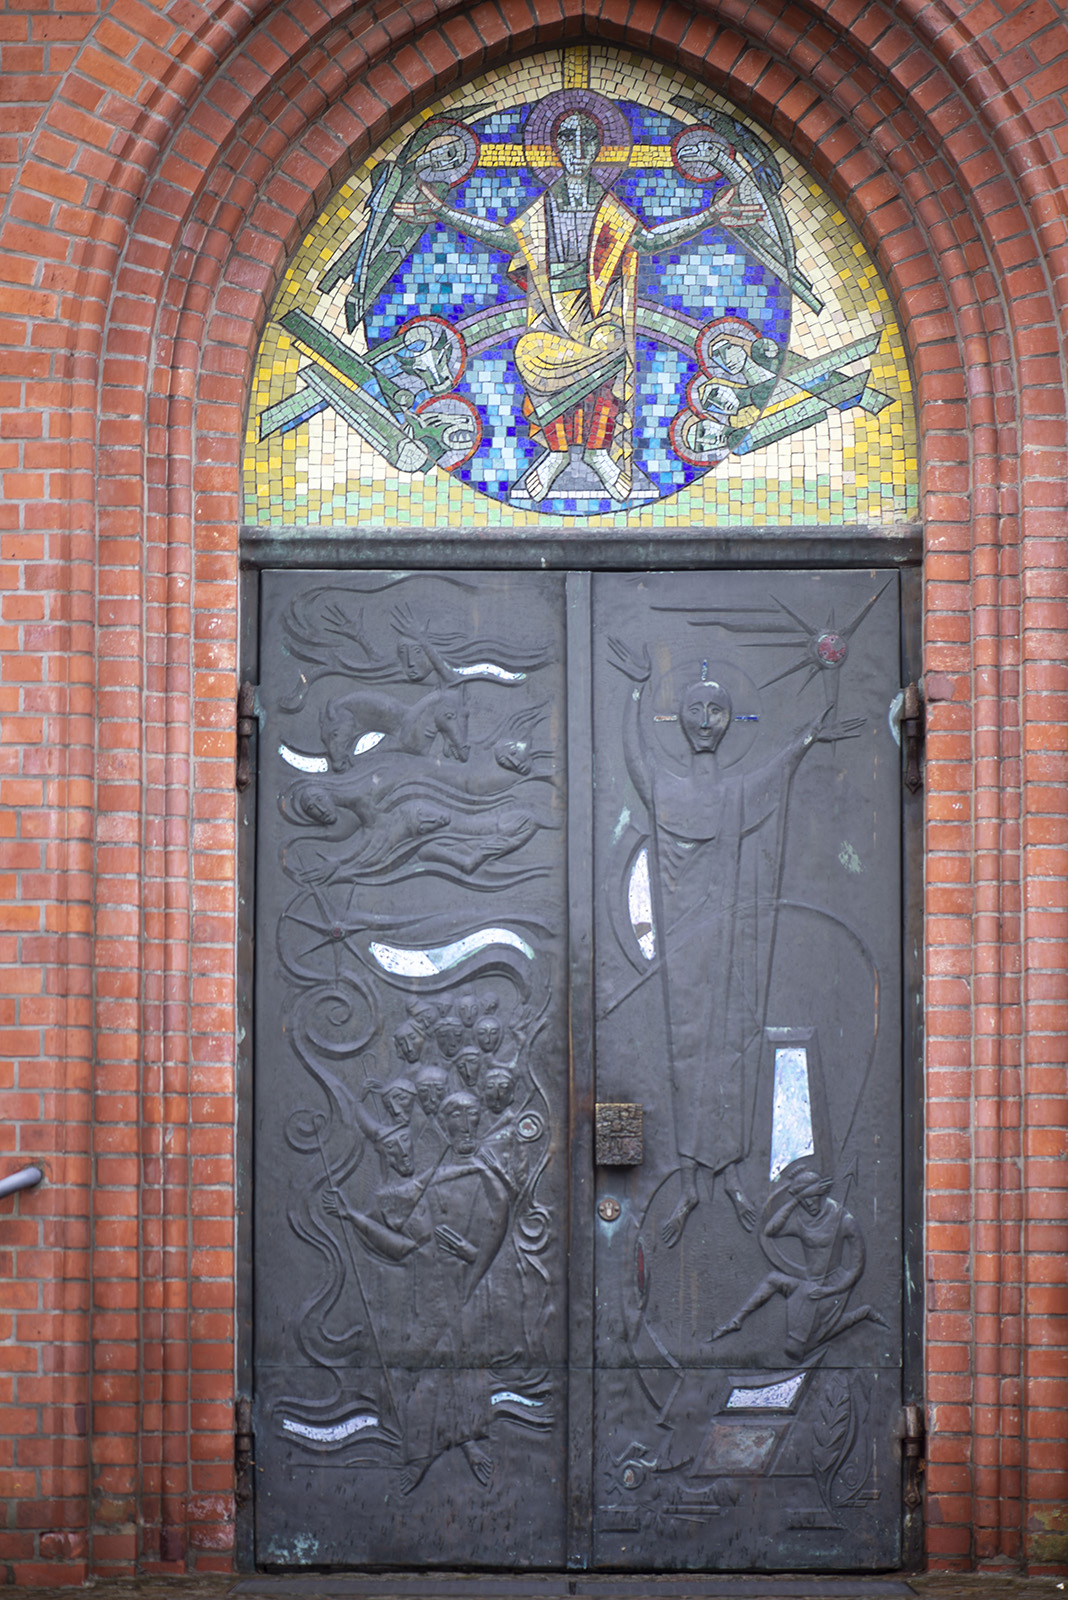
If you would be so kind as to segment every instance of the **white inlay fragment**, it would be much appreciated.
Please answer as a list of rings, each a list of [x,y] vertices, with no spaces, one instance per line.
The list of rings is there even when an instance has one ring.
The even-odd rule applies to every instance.
[[[806,1376],[802,1373],[776,1383],[759,1387],[737,1387],[732,1389],[724,1409],[788,1409],[796,1398]]]
[[[370,953],[382,969],[395,974],[413,977],[425,977],[432,976],[457,965],[471,955],[493,945],[504,945],[516,949],[529,960],[534,960],[534,951],[519,935],[510,929],[490,927],[484,929],[444,946],[420,950],[407,950],[375,941],[370,944]]]
[[[297,770],[307,773],[326,773],[330,767],[326,756],[317,757],[302,755],[292,750],[283,743],[279,743],[279,754],[286,763]]]
[[[460,677],[490,677],[506,683],[518,683],[526,680],[526,672],[511,672],[493,663],[486,662],[469,666],[455,667],[450,668]]]
[[[284,1431],[321,1443],[340,1442],[362,1431],[379,1426],[379,1418],[372,1414],[357,1414],[339,1423],[322,1427],[301,1423],[288,1418],[283,1418],[282,1425]]]
[[[655,934],[652,912],[648,849],[644,847],[637,854],[632,868],[628,889],[628,908],[630,921],[642,954],[646,960],[653,961],[656,951]]]
[[[802,1045],[776,1047],[775,1055],[771,1151],[769,1177],[773,1183],[785,1168],[798,1159],[814,1154],[814,1148],[806,1047]]]

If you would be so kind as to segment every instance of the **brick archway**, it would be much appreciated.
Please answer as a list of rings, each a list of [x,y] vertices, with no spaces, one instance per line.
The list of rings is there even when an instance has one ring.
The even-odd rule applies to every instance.
[[[18,1496],[22,1531],[8,1558],[25,1582],[159,1563],[227,1564],[231,1545],[235,857],[232,782],[240,451],[249,372],[274,287],[305,227],[354,162],[441,90],[529,50],[602,39],[677,64],[735,101],[796,150],[851,214],[894,294],[917,375],[923,458],[926,666],[951,698],[932,704],[927,768],[928,1396],[934,1438],[929,1473],[929,1555],[940,1564],[1022,1560],[1041,1571],[1066,1550],[1053,1508],[1065,1485],[1053,1264],[1064,1175],[1051,1169],[1066,1118],[1056,1007],[1064,992],[1065,834],[1054,784],[1063,779],[1064,478],[1064,224],[1057,206],[1053,48],[1068,48],[1066,29],[1029,11],[991,29],[974,8],[723,3],[718,9],[636,0],[621,22],[610,5],[559,0],[341,7],[296,0],[285,6],[101,14],[62,64],[24,149],[0,234],[12,296],[8,339],[20,358],[2,421],[10,557],[23,594],[47,597],[47,619],[23,608],[11,651],[47,661],[47,693],[16,677],[25,734],[18,801],[44,820],[13,897],[42,907],[38,938],[17,955],[49,1004],[19,1000],[21,1068],[53,1097],[26,1146],[55,1151],[53,1185],[33,1202],[59,1277],[89,1286],[89,1308],[73,1287],[56,1307],[59,1331],[27,1332],[27,1349],[55,1348],[36,1403],[63,1408]]]

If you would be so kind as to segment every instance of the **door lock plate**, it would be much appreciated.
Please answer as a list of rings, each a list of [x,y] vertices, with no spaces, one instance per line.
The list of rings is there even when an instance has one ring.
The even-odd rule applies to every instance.
[[[602,1166],[636,1166],[642,1163],[644,1154],[643,1131],[643,1106],[639,1103],[597,1103],[595,1107],[595,1162]]]

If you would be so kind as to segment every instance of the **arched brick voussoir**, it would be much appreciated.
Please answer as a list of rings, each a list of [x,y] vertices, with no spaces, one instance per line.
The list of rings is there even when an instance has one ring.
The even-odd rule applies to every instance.
[[[144,231],[159,238],[167,231],[162,221],[144,227],[142,217],[170,218],[172,233],[179,236],[190,205],[218,184],[220,172],[240,173],[258,184],[289,145],[343,93],[350,80],[367,75],[402,48],[412,25],[412,15],[394,0],[381,7],[365,6],[327,9],[313,0],[296,0],[292,6],[276,6],[240,49],[204,85],[146,183],[130,236],[136,241]],[[463,0],[426,0],[416,8],[429,23],[459,9]],[[420,82],[433,71],[424,61],[406,62]],[[441,76],[457,76],[460,68],[451,52]]]
[[[1051,252],[1050,273],[1058,272],[1064,238],[1051,236],[1051,220],[1043,208],[1044,192],[1059,186],[1051,155],[1030,145],[1024,162],[1017,157],[1016,112],[1008,125],[993,124],[966,92],[975,85],[959,84],[942,66],[938,37],[924,41],[879,6],[866,7],[862,25],[853,29],[851,0],[825,8],[809,6],[809,27],[799,25],[805,14],[795,4],[785,9],[723,0],[715,13],[723,25],[747,32],[753,50],[758,40],[818,93],[824,109],[832,108],[901,182],[924,160],[934,163],[937,153],[946,163],[940,176],[933,171],[927,188],[942,196],[957,186],[971,197],[972,234],[1002,276],[1009,263],[999,255],[1002,240],[1029,235],[1029,259],[1040,264],[1043,251]],[[829,163],[818,138],[806,155],[820,176],[840,195],[846,187],[845,204],[870,244],[886,229],[870,229],[870,200],[858,198],[851,178]],[[747,108],[768,122],[768,99],[772,102],[770,125],[797,148],[802,142],[775,105],[749,67],[749,55],[736,61],[724,89],[745,105],[739,86],[747,78],[755,87]],[[1068,324],[1068,294],[1061,287],[1057,311]],[[851,37],[831,40],[827,25],[851,30]],[[714,49],[709,54],[703,75],[715,79]],[[778,95],[784,91],[782,71],[774,74]],[[894,263],[877,250],[884,272]],[[967,280],[958,286],[967,295]]]
[[[558,0],[511,0],[506,16],[487,0],[460,16],[453,5],[424,0],[414,13],[365,8],[332,18],[332,30],[318,34],[267,84],[261,62],[255,63],[259,86],[233,124],[255,104],[261,112],[284,107],[289,118],[286,136],[295,137],[294,104],[326,61],[334,81],[367,73],[375,62],[411,42],[416,53],[406,56],[415,98],[440,90],[459,76],[471,76],[506,49],[511,53],[571,37],[575,6],[567,16]],[[782,52],[795,48],[816,61],[832,64],[836,81],[856,106],[858,82],[881,82],[883,63],[877,75],[824,24],[817,42],[805,13],[795,6],[775,11],[740,7],[734,32],[674,0],[655,15],[649,7],[643,29],[638,20],[639,6],[632,7],[624,31],[628,41],[699,71],[710,83],[719,78],[724,89],[733,77],[736,94],[742,78],[752,79],[762,70],[756,61],[751,75],[739,66],[745,35],[775,43]],[[247,87],[251,61],[240,54],[205,91],[200,116],[225,105],[231,109]],[[602,0],[589,0],[582,13],[587,35],[599,37],[619,35]],[[894,31],[889,22],[875,36],[880,44]],[[261,34],[248,43],[263,57]],[[890,55],[906,55],[904,47],[894,47]],[[321,77],[317,85],[330,97],[329,89]],[[397,107],[388,96],[390,115],[396,116]]]
[[[63,87],[85,117],[90,106],[101,132],[96,142],[106,153],[83,200],[96,216],[92,229],[79,228],[71,216],[74,244],[89,237],[81,249],[84,268],[121,277],[131,262],[139,269],[154,246],[169,254],[182,242],[190,214],[217,180],[238,129],[255,117],[262,100],[278,97],[282,111],[279,152],[344,89],[347,80],[392,53],[412,29],[459,10],[464,0],[421,0],[406,8],[401,0],[384,0],[377,6],[328,0],[287,0],[248,7],[236,5],[201,23],[199,33],[171,30],[168,37],[173,56],[168,60],[152,38],[156,73],[114,70],[119,76],[106,97],[96,79],[105,73],[92,59],[81,76],[77,59]],[[47,117],[40,137],[69,136],[69,127],[53,130]],[[128,26],[131,59],[139,60],[136,26]],[[55,115],[62,121],[74,108],[62,97]],[[260,132],[269,143],[273,126],[267,118]],[[339,47],[354,55],[338,63]],[[291,104],[290,125],[285,127],[284,111]]]
[[[922,7],[910,0],[910,26],[874,5],[855,18],[853,0],[834,0],[830,6],[761,6],[726,0],[711,17],[702,6],[631,4],[622,23],[612,0],[486,0],[464,12],[461,0],[421,0],[402,9],[401,0],[352,7],[329,0],[288,0],[206,17],[197,11],[179,46],[172,35],[173,65],[161,65],[141,113],[143,123],[159,95],[187,94],[198,73],[207,74],[217,52],[230,43],[232,53],[209,76],[151,176],[130,239],[134,246],[155,242],[170,250],[181,236],[183,206],[211,185],[227,143],[239,138],[241,125],[271,102],[279,132],[291,148],[323,109],[336,106],[347,82],[361,76],[382,103],[359,142],[370,146],[402,111],[390,85],[373,82],[373,69],[395,53],[414,104],[507,55],[573,38],[578,22],[588,37],[617,39],[674,61],[745,103],[788,138],[791,118],[781,115],[781,96],[790,92],[789,71],[871,140],[884,159],[892,159],[864,91],[886,99],[885,117],[913,97],[916,113],[927,111],[942,137],[972,114],[954,80],[940,65],[940,55],[952,54],[954,65],[975,41],[955,39],[951,50],[921,19]],[[359,159],[349,128],[330,129],[324,120],[316,158],[327,174],[304,172],[303,183],[316,193],[339,177],[346,160]],[[148,160],[143,138],[124,178],[131,191]],[[841,191],[832,166],[820,161],[818,138],[811,153],[821,174]],[[972,162],[983,157],[974,127],[969,142]],[[775,95],[766,93],[775,73]]]
[[[908,299],[917,274],[897,271],[910,259],[899,245],[919,204],[927,202],[920,216],[928,228],[939,207],[952,234],[952,250],[972,256],[963,269],[945,262],[946,241],[926,240],[925,255],[943,281],[944,306],[959,316],[975,303],[974,273],[985,265],[990,283],[1000,283],[1010,263],[998,256],[1001,239],[1029,237],[1029,260],[1038,257],[1038,243],[1032,224],[1006,180],[1002,152],[975,120],[974,110],[936,61],[876,5],[865,9],[869,55],[840,37],[829,49],[826,27],[821,24],[791,39],[790,26],[798,30],[799,7],[784,9],[722,0],[716,15],[737,32],[744,25],[752,41],[718,85],[794,147],[832,191],[837,193],[891,282],[908,326],[913,312]],[[960,200],[961,220],[945,210],[957,188],[974,196],[970,209]],[[932,273],[924,268],[925,311],[930,311]],[[985,226],[993,207],[1000,206],[996,229]],[[716,79],[712,49],[703,76]],[[832,18],[837,25],[850,23],[848,14]],[[987,187],[975,188],[980,175]],[[768,48],[762,56],[757,39]]]
[[[82,257],[103,271],[118,258],[118,245],[161,155],[198,94],[274,0],[225,0],[217,7],[202,6],[194,0],[177,0],[169,6],[129,8],[120,17],[86,30],[57,79],[57,86],[27,147],[20,171],[18,189],[34,193],[33,173],[39,168],[50,175],[39,187],[39,200],[53,206],[51,224],[56,236],[68,235]],[[71,166],[63,170],[63,157],[69,150]]]
[[[306,224],[309,213],[346,171],[418,104],[427,102],[462,77],[470,78],[487,64],[488,51],[480,47],[471,25],[484,11],[479,8],[417,36],[396,64],[404,67],[402,85],[397,71],[385,64],[365,71],[284,152],[270,177],[260,176],[262,189],[294,177],[309,189],[309,206],[293,209],[295,231]],[[817,88],[768,55],[756,50],[735,30],[716,30],[706,23],[703,38],[709,54],[691,62],[710,83],[750,108],[786,139],[801,132],[802,153],[818,157],[822,134],[844,126],[842,109],[828,106]],[[650,54],[678,61],[681,53],[664,38],[663,11],[656,20],[657,34],[644,40]],[[365,40],[353,41],[342,59],[332,52],[332,66],[356,70],[365,62]],[[692,14],[675,5],[665,8],[692,32],[697,23]],[[290,132],[292,128],[292,84],[282,81],[277,88],[290,109]],[[863,134],[856,129],[848,136],[850,148],[860,156]],[[835,161],[824,155],[821,176],[835,177]],[[225,189],[216,195],[220,207],[232,198]],[[877,162],[871,157],[868,175],[875,176]],[[796,117],[807,108],[809,117],[799,122]],[[631,43],[636,30],[630,25]]]
[[[625,28],[627,44],[684,66],[727,95],[792,144],[849,211],[894,289],[924,385],[922,350],[935,312],[945,313],[952,342],[959,319],[975,307],[977,268],[998,282],[996,257],[972,214],[949,215],[944,196],[952,191],[952,155],[939,145],[941,125],[961,126],[961,96],[932,60],[889,17],[871,31],[872,54],[867,61],[821,23],[828,51],[812,50],[811,16],[796,6],[721,4],[717,21],[671,0],[663,7],[632,5]],[[199,301],[207,288],[223,321],[210,322],[252,360],[259,327],[286,260],[331,190],[394,126],[449,87],[475,77],[507,48],[514,54],[572,41],[577,7],[548,0],[515,0],[519,45],[510,40],[503,13],[487,0],[460,15],[453,5],[426,0],[407,39],[370,7],[331,20],[314,43],[232,112],[228,130],[222,127],[223,79],[212,84],[171,147],[188,134],[201,138],[201,179],[195,191],[201,258],[196,276]],[[857,75],[871,73],[876,50],[881,56],[880,114],[858,118]],[[162,244],[164,210],[146,201],[133,242]],[[174,165],[162,164],[149,198],[165,195],[168,211],[181,211]],[[605,37],[603,0],[589,0],[581,10],[584,38]],[[999,235],[1017,240],[1030,229],[1022,212],[1000,226]],[[920,98],[947,111],[928,136]],[[182,236],[189,208],[185,218],[172,217],[172,249]],[[939,393],[945,393],[946,351],[938,350]],[[1011,187],[1003,179],[1003,217],[1014,207]],[[982,142],[968,136],[967,160],[976,161]],[[215,135],[215,159],[205,160],[209,123]],[[158,302],[175,306],[173,287]],[[999,181],[994,159],[986,181]]]
[[[489,50],[459,11],[464,0],[427,0],[402,13],[397,6],[351,10],[342,24],[325,14],[326,30],[269,82],[258,67],[251,75],[239,61],[211,85],[179,131],[148,188],[133,225],[117,280],[127,291],[135,275],[138,293],[174,305],[174,294],[160,296],[145,270],[150,253],[168,255],[182,246],[223,254],[237,236],[239,261],[248,236],[241,232],[251,205],[264,203],[290,219],[286,249],[348,170],[421,102],[435,97],[460,77],[466,67],[485,65]],[[247,287],[275,282],[281,261],[267,248],[272,267],[266,276],[262,269],[266,241],[276,232],[268,209],[250,220],[257,234],[244,267],[237,267]],[[413,43],[401,44],[402,26],[412,27],[412,13],[436,24]],[[198,226],[190,236],[190,214],[195,213]]]

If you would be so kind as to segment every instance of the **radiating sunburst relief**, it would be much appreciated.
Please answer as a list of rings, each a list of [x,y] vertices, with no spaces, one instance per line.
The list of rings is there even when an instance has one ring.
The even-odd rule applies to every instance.
[[[848,220],[790,153],[730,104],[679,72],[599,45],[542,54],[452,92],[402,127],[344,183],[301,246],[277,294],[258,357],[247,436],[245,521],[268,526],[673,528],[749,524],[895,525],[916,516],[916,446],[910,380],[899,328],[875,267]]]

